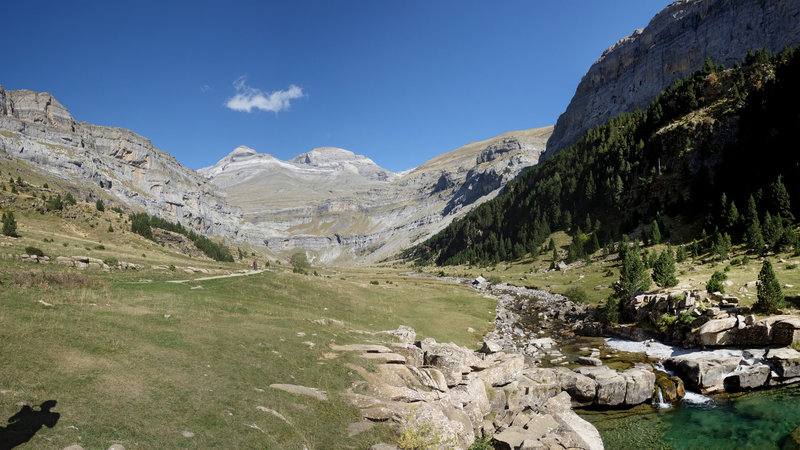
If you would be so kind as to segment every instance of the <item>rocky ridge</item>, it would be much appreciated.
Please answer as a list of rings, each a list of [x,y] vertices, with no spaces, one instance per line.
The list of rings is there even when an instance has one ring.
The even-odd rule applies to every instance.
[[[653,98],[676,79],[701,68],[707,57],[718,63],[728,66],[743,59],[748,50],[768,49],[779,53],[784,47],[800,45],[800,2],[793,0],[681,0],[672,3],[656,15],[644,29],[640,29],[609,47],[589,69],[580,82],[566,110],[559,118],[547,145],[546,157],[575,142],[583,132],[622,113],[646,107]]]
[[[285,162],[241,146],[214,165],[198,172],[225,191],[228,201],[244,212],[240,236],[253,244],[264,245],[278,253],[289,253],[299,250],[308,250],[310,259],[320,263],[380,261],[435,233],[479,204],[497,195],[506,183],[521,171],[537,162],[551,129],[551,127],[507,133],[492,139],[470,144],[435,158],[412,170],[396,174],[380,167],[370,159],[346,150],[328,147],[313,150]]]
[[[0,86],[0,157],[23,162],[81,189],[80,193],[90,198],[113,199],[123,204],[184,225],[205,234],[215,234],[233,239],[237,238],[240,213],[215,194],[216,189],[193,171],[183,166],[169,154],[155,148],[149,140],[129,130],[120,128],[99,126],[75,121],[69,112],[52,95],[25,90],[5,90]]]

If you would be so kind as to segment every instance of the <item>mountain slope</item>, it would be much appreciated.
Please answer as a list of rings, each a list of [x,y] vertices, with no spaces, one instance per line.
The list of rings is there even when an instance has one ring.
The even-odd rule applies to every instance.
[[[779,53],[785,45],[791,47],[800,44],[800,2],[795,0],[682,0],[671,4],[655,16],[645,28],[636,31],[607,49],[585,74],[566,110],[559,118],[547,146],[546,158],[568,145],[574,144],[583,132],[620,114],[646,107],[656,95],[675,80],[701,68],[706,58],[728,66],[744,58],[748,50],[766,49]]]
[[[746,223],[742,214],[752,195],[755,205],[747,220],[764,224],[764,239],[770,248],[776,245],[793,245],[797,238],[783,227],[800,215],[800,156],[795,147],[800,135],[800,50],[773,56],[761,51],[746,58],[744,66],[727,69],[710,65],[666,90],[651,103],[646,112],[623,114],[587,132],[575,143],[528,171],[507,186],[506,194],[480,207],[410,252],[421,261],[443,264],[488,263],[516,258],[539,251],[552,230],[567,229],[572,232],[576,255],[595,243],[612,241],[644,224],[661,223],[666,216],[686,230],[683,239],[701,238],[700,230],[730,234],[734,241],[742,239]]]
[[[68,110],[49,94],[23,90],[6,91],[0,86],[0,156],[8,160],[24,162],[70,184],[89,198],[105,198],[112,202],[117,201],[130,207],[139,208],[168,220],[181,223],[200,232],[233,238],[237,236],[240,213],[215,194],[215,189],[194,171],[183,166],[169,154],[155,148],[149,140],[129,130],[119,128],[98,126],[74,120]]]
[[[504,185],[522,170],[536,163],[551,130],[547,128],[510,132],[489,140],[473,143],[437,157],[412,170],[402,173],[393,173],[379,167],[367,158],[342,149],[328,148],[315,149],[286,162],[241,146],[211,167],[199,171],[224,191],[230,203],[241,208],[244,214],[241,236],[250,242],[265,245],[275,252],[292,252],[299,249],[311,250],[320,262],[374,261],[384,259],[434,233],[478,204],[497,195]]]

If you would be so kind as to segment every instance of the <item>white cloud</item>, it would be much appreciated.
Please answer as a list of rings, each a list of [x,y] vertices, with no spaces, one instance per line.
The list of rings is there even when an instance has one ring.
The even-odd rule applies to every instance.
[[[201,93],[205,93],[212,89],[211,88],[210,85],[206,84],[203,84],[200,89]]]
[[[288,89],[269,92],[265,92],[246,85],[246,77],[242,76],[232,83],[236,89],[237,94],[226,101],[226,107],[233,110],[251,113],[254,108],[266,111],[278,112],[289,108],[291,100],[304,97],[305,95],[302,89],[295,85],[290,85]]]

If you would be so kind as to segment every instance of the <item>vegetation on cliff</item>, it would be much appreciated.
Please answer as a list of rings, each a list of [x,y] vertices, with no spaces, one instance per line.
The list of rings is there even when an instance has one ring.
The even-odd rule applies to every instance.
[[[800,133],[800,84],[800,51],[787,50],[777,55],[762,50],[748,55],[743,64],[727,69],[708,61],[703,69],[675,83],[654,99],[647,110],[621,115],[585,133],[577,143],[535,166],[507,185],[505,194],[483,205],[404,255],[425,264],[491,264],[549,251],[542,246],[554,230],[568,230],[572,239],[566,261],[578,259],[618,239],[621,234],[649,225],[650,231],[642,236],[645,243],[671,239],[671,229],[665,223],[677,223],[687,230],[682,237],[696,250],[711,248],[723,257],[733,243],[748,242],[757,253],[796,246],[797,238],[791,226],[799,211],[790,201],[790,192],[800,191],[800,154],[794,150]],[[739,213],[739,207],[745,205],[744,214]]]

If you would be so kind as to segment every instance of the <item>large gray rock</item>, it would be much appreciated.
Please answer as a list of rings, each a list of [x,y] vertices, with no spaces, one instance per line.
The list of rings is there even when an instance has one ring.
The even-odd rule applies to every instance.
[[[655,375],[652,371],[642,368],[631,368],[622,373],[625,379],[626,384],[625,405],[637,405],[649,400],[652,396],[654,389],[655,379]]]
[[[727,318],[712,320],[702,325],[696,333],[699,345],[708,346],[731,345],[734,334],[730,331],[736,329],[737,321],[737,317],[729,317]]]
[[[595,398],[597,387],[596,382],[591,378],[562,367],[557,370],[558,378],[562,388],[571,396],[573,403],[577,406],[586,406],[591,404]]]
[[[724,391],[724,379],[738,367],[742,359],[741,351],[718,350],[713,352],[696,352],[668,359],[664,364],[668,367],[672,367],[676,373],[684,382],[688,389],[699,391],[704,394]]]
[[[597,389],[595,403],[599,405],[610,406],[614,406],[623,404],[626,398],[627,384],[626,378],[616,371],[605,366],[599,366],[597,367],[582,367],[575,369],[576,372],[593,379],[597,385]]]
[[[800,377],[800,352],[790,348],[779,348],[777,349],[770,349],[764,359],[775,371],[780,378],[787,378]]]
[[[751,366],[740,366],[731,374],[724,378],[724,387],[727,392],[739,392],[763,387],[767,383],[771,370],[769,366],[762,364],[758,364]]]
[[[671,84],[673,80],[701,68],[706,58],[730,66],[744,58],[748,50],[766,48],[777,53],[785,46],[792,47],[800,43],[800,2],[784,0],[680,0],[672,3],[656,15],[644,29],[640,29],[608,48],[584,75],[565,112],[559,117],[547,146],[546,157],[575,142],[581,133],[622,113],[645,108],[658,93]]]

